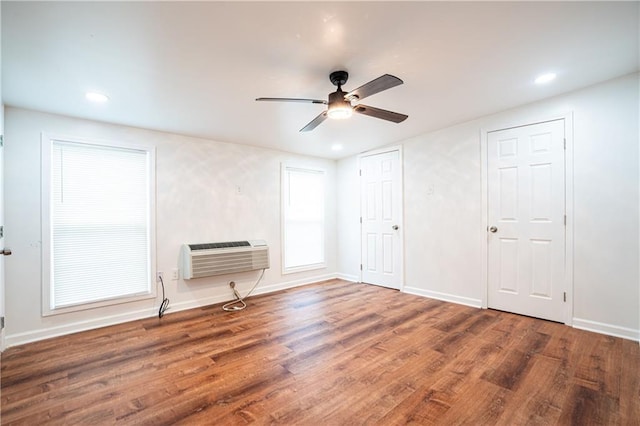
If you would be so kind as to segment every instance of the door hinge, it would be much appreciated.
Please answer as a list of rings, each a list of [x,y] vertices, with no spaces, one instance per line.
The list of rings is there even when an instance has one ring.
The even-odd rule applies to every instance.
[[[4,145],[4,136],[2,135],[0,135],[0,147],[3,147]]]
[[[566,151],[566,137],[563,141],[563,146]]]
[[[362,217],[360,217],[360,222],[362,225]]]
[[[568,301],[566,299],[567,295],[565,291],[563,294],[563,300],[564,302]]]
[[[360,265],[360,269],[362,272],[363,268],[363,266],[361,263]]]
[[[4,236],[4,227],[2,226],[0,226],[0,238],[3,238]]]
[[[564,215],[564,224],[566,227],[567,223],[567,217],[568,216]]]
[[[3,316],[1,317],[0,318],[0,329],[4,329],[5,327],[5,317]]]
[[[360,168],[359,172],[359,176],[362,176],[362,171]]]

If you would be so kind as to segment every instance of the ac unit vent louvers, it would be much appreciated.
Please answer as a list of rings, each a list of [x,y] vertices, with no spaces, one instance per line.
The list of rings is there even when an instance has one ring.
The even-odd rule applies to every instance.
[[[197,244],[183,244],[183,275],[185,279],[197,278],[235,273],[269,268],[269,260],[268,247],[265,241],[259,240],[243,241]]]

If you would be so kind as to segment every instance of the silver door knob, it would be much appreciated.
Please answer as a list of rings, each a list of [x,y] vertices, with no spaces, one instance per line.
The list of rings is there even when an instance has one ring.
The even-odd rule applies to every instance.
[[[2,250],[1,253],[2,254],[6,256],[8,256],[12,254],[12,253],[11,249],[7,248],[6,248]]]
[[[498,228],[495,226],[491,226],[489,229],[490,232],[495,233],[497,232]]]
[[[394,230],[398,230],[399,228],[399,226],[397,225],[393,225],[392,228]]]

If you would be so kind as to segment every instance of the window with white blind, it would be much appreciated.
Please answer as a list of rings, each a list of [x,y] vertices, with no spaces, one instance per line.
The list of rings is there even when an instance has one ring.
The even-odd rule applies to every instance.
[[[325,231],[324,227],[325,209],[325,171],[319,170],[282,165],[283,226],[283,273],[288,273],[325,267]]]
[[[43,314],[47,315],[155,297],[153,249],[155,233],[153,215],[155,185],[153,148],[125,146],[43,136]]]

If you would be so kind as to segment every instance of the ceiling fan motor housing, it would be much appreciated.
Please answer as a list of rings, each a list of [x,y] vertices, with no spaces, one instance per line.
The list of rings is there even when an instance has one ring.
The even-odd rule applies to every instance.
[[[329,94],[328,99],[328,104],[338,106],[338,105],[351,107],[351,105],[350,101],[346,100],[344,97],[346,93],[339,89],[338,90],[334,92]]]
[[[337,87],[336,91],[328,95],[328,101],[329,111],[339,109],[343,111],[351,110],[351,102],[345,99],[345,95],[346,93],[341,90],[341,86],[345,84],[348,79],[348,73],[345,71],[335,71],[330,74],[330,81]],[[349,113],[345,115],[351,115]]]
[[[335,71],[330,74],[330,80],[332,84],[339,87],[343,85],[347,82],[348,78],[348,72],[344,71]]]

